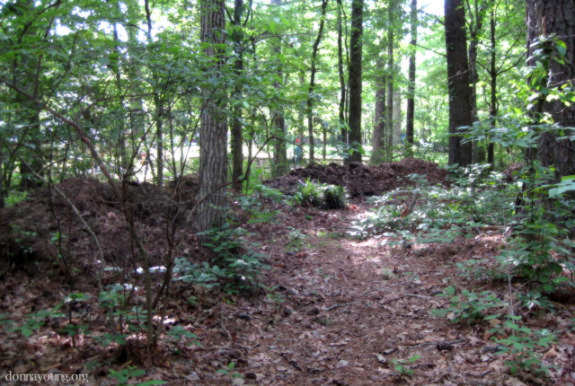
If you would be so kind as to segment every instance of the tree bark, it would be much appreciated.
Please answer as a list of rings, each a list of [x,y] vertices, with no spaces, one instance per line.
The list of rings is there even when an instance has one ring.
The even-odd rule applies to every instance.
[[[349,81],[350,93],[349,122],[349,131],[350,153],[345,160],[346,164],[362,161],[361,148],[362,137],[361,132],[362,98],[362,44],[363,22],[363,0],[352,0],[352,6],[350,52]]]
[[[274,161],[272,167],[272,176],[277,177],[286,174],[289,169],[287,157],[286,133],[286,129],[284,109],[280,100],[274,108],[272,120],[273,129],[271,134],[275,137],[273,141],[274,145]],[[276,56],[276,64],[277,80],[274,85],[277,91],[283,88],[283,75],[281,59],[282,47],[282,39],[280,35],[276,41],[273,49]],[[282,0],[273,0],[272,3],[278,7],[282,5]],[[320,24],[323,24],[323,17]],[[322,29],[323,25],[319,27]]]
[[[201,24],[201,40],[204,46],[203,52],[212,62],[210,66],[205,69],[206,77],[215,80],[216,87],[205,87],[203,91],[204,103],[204,108],[201,115],[200,136],[200,168],[199,173],[200,185],[197,197],[199,201],[196,223],[197,230],[201,232],[212,228],[221,227],[224,222],[225,196],[224,187],[226,183],[227,171],[227,130],[225,116],[225,92],[217,87],[221,82],[224,53],[222,46],[225,40],[224,0],[200,0]]]
[[[388,20],[389,26],[388,30],[387,65],[387,77],[386,82],[387,90],[386,125],[387,131],[385,137],[385,156],[387,161],[391,163],[393,156],[393,139],[394,117],[394,76],[395,71],[394,48],[395,41],[394,20],[395,9],[397,2],[396,0],[390,0],[388,7]]]
[[[497,89],[497,80],[498,74],[496,66],[496,31],[495,8],[494,5],[491,10],[490,21],[490,47],[491,51],[490,56],[490,67],[489,71],[490,79],[490,105],[489,109],[490,119],[490,126],[493,130],[496,126],[496,119],[498,112]],[[489,140],[488,144],[487,161],[494,169],[495,163],[494,143]]]
[[[242,109],[240,101],[242,97],[242,81],[240,80],[243,74],[244,68],[243,53],[244,49],[242,23],[241,22],[244,10],[244,4],[243,0],[235,0],[233,21],[234,29],[232,36],[234,47],[235,58],[233,67],[236,79],[233,95],[234,105],[232,117],[231,132],[232,172],[232,187],[236,192],[240,192],[242,188],[241,178],[243,173],[243,144],[242,121]]]
[[[317,71],[317,58],[320,44],[323,34],[327,4],[328,0],[322,0],[320,24],[317,36],[313,45],[312,52],[310,76],[310,82],[308,92],[307,104],[306,108],[308,124],[309,148],[309,160],[311,164],[314,160],[314,141],[313,128],[314,124],[313,113],[313,105],[315,86],[315,78]]]
[[[372,152],[370,160],[370,163],[376,165],[384,161],[385,157],[383,150],[383,146],[386,126],[386,116],[385,118],[386,110],[386,77],[384,73],[376,83],[375,111],[374,127],[372,141]],[[378,61],[378,68],[383,70],[384,66],[381,57]]]
[[[347,120],[345,115],[346,95],[347,88],[344,72],[343,44],[342,39],[343,32],[342,27],[342,0],[337,0],[337,26],[338,58],[338,69],[340,88],[339,109],[338,114],[340,130],[340,139],[342,143],[347,144],[348,140],[347,125]]]
[[[567,85],[573,86],[575,75],[575,2],[571,0],[555,0],[551,1],[535,0],[527,0],[528,50],[528,57],[532,57],[533,45],[540,36],[556,35],[561,40],[566,43],[566,51],[563,63],[551,60],[549,64],[547,88],[556,88]],[[575,174],[575,142],[568,139],[559,139],[559,135],[548,132],[543,134],[539,140],[537,151],[537,157],[544,166],[555,166],[557,176],[563,176]],[[565,134],[573,136],[574,130],[568,128],[575,127],[575,105],[566,106],[559,101],[543,102],[542,110],[551,114],[555,122],[565,128]]]
[[[482,29],[486,10],[488,4],[486,0],[473,0],[473,10],[469,1],[466,2],[471,21],[469,24],[469,35],[470,37],[468,54],[469,66],[469,78],[471,90],[471,94],[470,98],[471,108],[472,122],[478,121],[477,94],[477,84],[479,80],[477,69],[477,54],[479,42],[479,35]],[[472,144],[473,148],[472,160],[476,163],[485,161],[485,153],[481,143],[475,142]]]
[[[416,64],[416,52],[418,19],[417,8],[417,0],[412,0],[411,3],[410,25],[411,29],[410,54],[408,76],[408,86],[406,126],[406,147],[408,156],[412,156],[413,152],[414,136],[414,123],[415,101]]]
[[[465,15],[462,0],[445,0],[445,28],[447,60],[449,103],[449,154],[448,163],[452,165],[457,164],[464,167],[472,162],[472,148],[471,143],[462,143],[461,135],[465,132],[460,126],[468,126],[472,124],[471,91],[469,81],[466,34],[465,29]]]

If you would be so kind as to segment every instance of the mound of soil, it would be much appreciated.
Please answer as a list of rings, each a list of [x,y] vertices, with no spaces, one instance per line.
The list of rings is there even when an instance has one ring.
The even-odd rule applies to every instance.
[[[345,186],[352,197],[378,195],[413,182],[406,176],[413,174],[425,175],[430,184],[442,184],[447,185],[447,172],[439,168],[435,163],[413,158],[407,158],[399,162],[385,163],[375,166],[368,166],[357,163],[344,166],[333,163],[326,165],[312,164],[304,168],[294,169],[287,175],[265,182],[268,186],[278,189],[287,194],[294,194],[300,185],[307,179],[322,183]]]
[[[24,201],[13,207],[0,209],[0,272],[5,272],[8,266],[24,265],[28,262],[42,260],[57,261],[60,254],[74,262],[92,263],[99,258],[108,263],[124,265],[137,249],[130,234],[129,220],[133,219],[134,228],[153,260],[159,262],[168,247],[166,234],[169,224],[176,223],[179,230],[175,235],[181,248],[190,244],[193,235],[184,219],[185,209],[190,207],[197,190],[193,177],[183,177],[183,183],[173,183],[164,188],[147,183],[136,183],[118,184],[114,187],[92,178],[70,178],[52,188],[43,188],[33,193]]]

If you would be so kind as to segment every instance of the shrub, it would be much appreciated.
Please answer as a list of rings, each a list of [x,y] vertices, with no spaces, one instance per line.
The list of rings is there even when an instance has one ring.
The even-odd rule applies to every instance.
[[[299,205],[306,207],[316,207],[324,209],[343,209],[346,205],[346,191],[344,186],[315,183],[308,178],[305,183],[301,184],[298,190],[294,196],[294,201]]]

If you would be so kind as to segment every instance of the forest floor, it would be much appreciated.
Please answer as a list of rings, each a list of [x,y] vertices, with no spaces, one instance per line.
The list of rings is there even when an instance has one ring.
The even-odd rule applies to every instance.
[[[273,214],[272,218],[254,222],[245,221],[242,226],[250,232],[245,241],[262,253],[268,267],[259,278],[265,290],[242,297],[181,282],[173,283],[168,296],[160,303],[157,330],[162,337],[151,358],[138,343],[138,333],[133,333],[127,344],[96,344],[109,327],[113,314],[104,312],[96,296],[63,307],[64,316],[38,315],[38,311],[52,307],[72,292],[97,294],[94,271],[103,262],[87,263],[72,272],[78,278],[70,283],[62,272],[66,269],[47,256],[29,255],[39,262],[4,269],[0,289],[0,375],[30,373],[90,373],[90,384],[119,384],[110,377],[110,370],[128,373],[132,365],[148,371],[130,381],[163,380],[172,385],[245,384],[293,385],[316,384],[352,385],[365,384],[470,385],[575,384],[575,304],[556,303],[554,312],[531,312],[527,322],[530,327],[553,330],[558,340],[541,352],[543,363],[552,367],[548,379],[527,373],[511,375],[506,361],[513,358],[494,342],[499,319],[471,325],[457,325],[431,311],[449,306],[449,299],[439,296],[448,285],[477,291],[490,290],[506,300],[524,284],[499,282],[462,274],[455,264],[474,258],[487,258],[497,255],[506,241],[502,229],[487,227],[471,237],[444,244],[395,244],[392,238],[381,235],[359,239],[349,236],[353,223],[367,214],[370,207],[359,192],[344,211],[295,207],[263,200],[259,209]],[[101,238],[109,263],[131,253],[120,214],[110,205],[108,188],[94,181],[73,181],[59,187],[68,193]],[[170,242],[164,239],[166,221],[154,216],[155,211],[165,211],[165,201],[143,199],[135,187],[131,197],[146,204],[138,208],[141,215],[140,229],[146,234],[144,242],[153,255],[164,253]],[[38,224],[33,236],[21,230],[22,239],[29,237],[29,249],[54,248],[38,241],[50,214],[41,195],[7,212],[0,220],[20,216],[20,228],[31,222]],[[74,215],[62,216],[66,203],[51,204],[61,216],[62,229],[68,232],[75,260],[93,261],[94,248],[80,225],[73,231]],[[200,250],[186,228],[177,231],[178,253],[191,254]],[[168,331],[180,326],[195,337],[170,339]],[[101,280],[108,285],[118,281],[117,272],[102,269]],[[137,287],[131,294],[131,304],[143,304],[143,289]],[[89,326],[89,333],[65,334],[67,326]],[[141,275],[121,276],[141,286]],[[380,172],[362,170],[368,180]],[[5,251],[15,246],[0,238]],[[338,169],[332,165],[325,176],[335,175]],[[397,172],[401,167],[387,165],[388,170]]]

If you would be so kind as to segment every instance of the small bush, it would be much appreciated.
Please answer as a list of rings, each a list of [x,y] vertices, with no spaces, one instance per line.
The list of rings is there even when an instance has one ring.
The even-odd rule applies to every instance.
[[[507,304],[502,301],[493,293],[489,291],[484,291],[480,293],[464,290],[457,296],[456,289],[452,286],[446,288],[440,296],[445,297],[449,299],[449,307],[432,311],[437,316],[444,316],[453,323],[468,324],[470,325],[496,318],[500,315],[487,313],[501,308]]]
[[[250,249],[243,246],[242,241],[245,231],[241,228],[232,228],[228,226],[221,229],[214,229],[201,233],[208,239],[204,244],[214,255],[210,262],[204,262],[200,264],[190,262],[186,257],[176,258],[174,271],[176,275],[174,279],[201,285],[207,288],[221,287],[226,292],[235,294],[249,291],[259,288],[257,277],[259,273],[265,266],[262,261],[263,256]]]
[[[346,207],[346,192],[343,186],[315,183],[308,178],[299,188],[294,197],[296,204],[306,207],[316,207],[324,209],[342,209]]]

